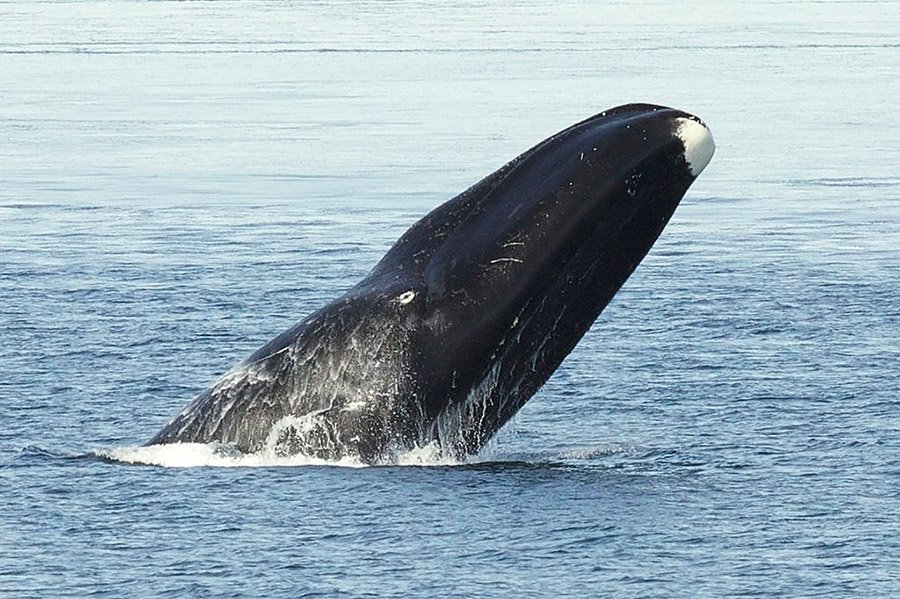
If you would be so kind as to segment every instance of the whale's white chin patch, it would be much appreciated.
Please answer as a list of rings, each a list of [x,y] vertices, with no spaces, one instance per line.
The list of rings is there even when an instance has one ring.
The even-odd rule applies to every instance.
[[[685,149],[685,159],[692,174],[695,178],[700,174],[710,161],[715,151],[715,145],[711,133],[707,127],[699,122],[688,118],[678,118],[675,133],[682,142]]]

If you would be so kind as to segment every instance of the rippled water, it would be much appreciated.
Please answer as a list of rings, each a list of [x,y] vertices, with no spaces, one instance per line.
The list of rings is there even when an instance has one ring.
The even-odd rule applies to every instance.
[[[900,595],[900,150],[896,98],[900,96],[900,10],[896,2],[749,2],[739,4],[646,2],[525,4],[392,2],[238,3],[0,3],[0,533],[0,595],[19,596],[646,596],[801,595]],[[654,249],[555,376],[490,447],[466,464],[435,463],[427,454],[407,456],[404,466],[375,468],[244,458],[204,445],[153,456],[136,448],[218,374],[363,276],[415,219],[540,139],[603,108],[634,101],[659,102],[694,112],[711,125],[719,149]]]

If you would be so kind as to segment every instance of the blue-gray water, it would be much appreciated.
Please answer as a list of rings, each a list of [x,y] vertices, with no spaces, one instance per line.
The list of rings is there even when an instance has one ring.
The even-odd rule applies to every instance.
[[[319,2],[312,3],[18,2],[0,4],[0,592],[4,596],[642,596],[897,596],[900,592],[900,188],[900,4],[887,2],[702,2],[529,3]],[[493,445],[469,464],[366,468],[233,464],[224,458],[190,469],[101,461],[92,450],[124,451],[143,442],[223,370],[360,278],[412,221],[534,143],[599,110],[635,100],[667,104],[701,115],[716,136],[718,152],[651,253],[559,371]]]

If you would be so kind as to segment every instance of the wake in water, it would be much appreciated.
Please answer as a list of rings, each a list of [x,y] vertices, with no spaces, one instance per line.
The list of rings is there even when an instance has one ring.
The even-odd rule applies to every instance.
[[[155,466],[171,468],[219,467],[289,467],[322,466],[353,468],[363,468],[375,466],[428,467],[461,467],[506,464],[521,464],[568,467],[588,466],[609,469],[637,471],[669,469],[665,466],[681,464],[686,457],[673,448],[636,447],[617,444],[574,447],[558,447],[538,452],[511,452],[493,443],[486,447],[478,454],[461,460],[449,457],[434,444],[394,454],[390,461],[371,465],[356,457],[344,457],[334,461],[301,454],[284,455],[273,449],[252,453],[244,453],[226,444],[174,443],[148,446],[125,446],[108,449],[93,449],[89,455],[107,461],[126,464]]]
[[[617,444],[547,448],[542,451],[517,452],[508,445],[493,441],[478,454],[462,460],[450,458],[431,445],[396,454],[390,462],[376,464],[380,466],[420,467],[504,468],[525,465],[532,467],[593,468],[649,474],[694,469],[700,466],[687,451],[670,447],[642,447]],[[323,467],[363,468],[374,466],[358,459],[348,458],[329,460],[299,454],[286,456],[271,450],[254,453],[243,453],[226,444],[175,443],[150,446],[125,446],[110,448],[97,448],[87,453],[53,450],[28,445],[0,464],[0,469],[21,467],[24,463],[65,460],[98,460],[120,464],[155,466],[169,468],[196,468],[201,467],[224,468]]]

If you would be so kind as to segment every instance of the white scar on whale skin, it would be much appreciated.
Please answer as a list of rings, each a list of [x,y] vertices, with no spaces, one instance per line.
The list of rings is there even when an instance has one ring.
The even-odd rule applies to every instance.
[[[675,135],[681,140],[685,149],[684,156],[693,177],[697,177],[709,163],[715,151],[715,145],[711,133],[707,127],[698,121],[687,118],[679,118],[675,120],[678,124],[675,130]]]

